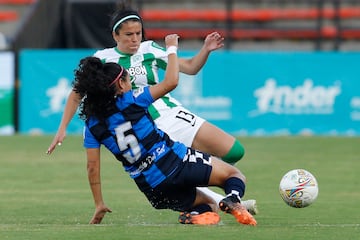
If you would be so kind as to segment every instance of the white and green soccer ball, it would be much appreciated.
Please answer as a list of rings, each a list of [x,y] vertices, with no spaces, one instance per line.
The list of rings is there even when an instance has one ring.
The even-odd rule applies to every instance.
[[[280,182],[279,188],[280,194],[285,203],[292,207],[297,208],[303,208],[308,206],[314,202],[317,198],[319,190],[317,181],[315,177],[309,171],[302,169],[295,169],[286,173],[282,178]]]

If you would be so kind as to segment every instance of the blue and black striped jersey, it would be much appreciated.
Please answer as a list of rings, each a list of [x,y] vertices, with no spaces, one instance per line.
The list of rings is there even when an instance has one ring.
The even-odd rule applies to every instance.
[[[105,121],[100,122],[97,118],[91,117],[86,121],[84,133],[84,148],[99,148],[102,144],[113,153],[116,158],[122,162],[125,169],[129,174],[137,183],[141,189],[154,188],[177,170],[177,163],[182,163],[187,151],[187,147],[181,143],[172,141],[166,134],[157,128],[148,112],[147,108],[154,100],[151,95],[148,87],[145,87],[136,92],[132,91],[127,92],[122,95],[117,97],[116,106]]]

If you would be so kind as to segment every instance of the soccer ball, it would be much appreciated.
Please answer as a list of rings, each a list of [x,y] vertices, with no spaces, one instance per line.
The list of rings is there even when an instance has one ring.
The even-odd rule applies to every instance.
[[[302,169],[295,169],[286,173],[282,178],[280,182],[279,188],[280,194],[285,203],[292,207],[297,208],[303,208],[308,206],[313,203],[316,199],[318,195],[318,184],[316,179],[311,173],[306,170]]]

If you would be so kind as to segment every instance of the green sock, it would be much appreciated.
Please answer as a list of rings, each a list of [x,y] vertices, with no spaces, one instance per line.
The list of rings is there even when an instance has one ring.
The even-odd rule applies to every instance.
[[[232,147],[228,153],[223,157],[222,156],[222,160],[228,163],[233,165],[243,157],[245,152],[243,145],[237,140],[236,139]]]

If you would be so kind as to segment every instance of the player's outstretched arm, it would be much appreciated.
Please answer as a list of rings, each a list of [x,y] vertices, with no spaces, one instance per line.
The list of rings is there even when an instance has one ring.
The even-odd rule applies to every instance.
[[[176,34],[170,34],[165,37],[165,42],[167,50],[168,58],[168,62],[165,73],[164,80],[155,85],[150,86],[150,93],[152,96],[154,100],[155,100],[163,96],[173,90],[178,85],[179,75],[179,64],[177,55],[178,41],[179,36]]]
[[[184,58],[179,59],[180,68],[180,72],[187,73],[185,74],[193,75],[197,74],[207,61],[209,54],[213,51],[223,47],[224,45],[224,37],[223,37],[217,32],[212,32],[205,37],[204,43],[198,54],[197,54],[193,57],[188,59],[184,59]]]
[[[86,149],[87,155],[87,165],[88,179],[89,183],[92,193],[95,205],[95,210],[94,214],[89,223],[92,224],[100,224],[106,213],[111,212],[112,212],[104,203],[101,189],[100,166],[100,148],[88,148]]]
[[[78,94],[73,91],[72,91],[68,97],[66,104],[58,130],[52,142],[48,148],[46,154],[51,154],[55,149],[57,145],[61,145],[64,140],[66,136],[66,130],[68,125],[75,114],[77,109],[80,102],[80,98]]]

